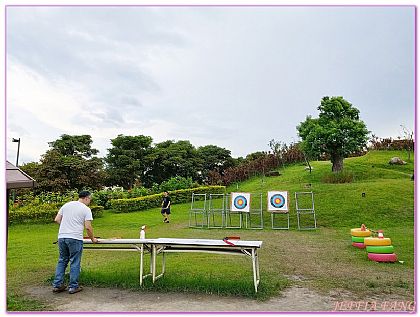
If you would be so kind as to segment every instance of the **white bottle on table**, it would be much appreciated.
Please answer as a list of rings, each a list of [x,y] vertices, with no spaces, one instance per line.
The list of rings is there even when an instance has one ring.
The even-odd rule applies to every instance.
[[[145,239],[145,230],[146,226],[144,224],[141,228],[140,235],[140,239]]]

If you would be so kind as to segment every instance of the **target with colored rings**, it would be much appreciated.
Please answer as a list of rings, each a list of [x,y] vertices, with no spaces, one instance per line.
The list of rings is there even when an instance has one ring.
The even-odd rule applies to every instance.
[[[267,209],[272,212],[275,212],[286,213],[289,211],[289,207],[288,192],[286,191],[269,191],[267,197],[268,198],[267,203]]]
[[[244,196],[240,195],[241,196],[236,196],[234,200],[234,206],[238,209],[244,209],[247,205],[247,200]]]
[[[273,207],[276,208],[282,208],[284,206],[285,202],[285,198],[280,194],[275,194],[270,198],[270,202]]]
[[[250,210],[250,193],[231,193],[231,211],[242,212],[249,212]]]

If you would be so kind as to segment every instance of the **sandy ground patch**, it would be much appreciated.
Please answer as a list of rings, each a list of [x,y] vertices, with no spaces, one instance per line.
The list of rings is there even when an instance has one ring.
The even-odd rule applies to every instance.
[[[335,306],[336,298],[329,296],[322,296],[304,287],[294,286],[285,290],[280,296],[274,297],[266,301],[262,301],[246,298],[199,294],[171,293],[139,292],[127,290],[107,288],[97,288],[85,287],[82,292],[71,295],[66,292],[58,294],[53,294],[50,287],[44,286],[35,286],[27,288],[26,293],[33,298],[43,301],[54,311],[73,312],[231,312],[235,311],[242,312],[272,312],[295,311],[331,311]]]

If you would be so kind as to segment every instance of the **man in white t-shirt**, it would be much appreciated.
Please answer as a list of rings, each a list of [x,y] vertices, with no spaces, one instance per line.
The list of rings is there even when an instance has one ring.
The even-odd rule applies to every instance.
[[[85,228],[88,235],[94,244],[99,241],[93,235],[92,221],[93,219],[91,210],[88,206],[91,201],[91,195],[89,191],[80,191],[78,200],[69,202],[63,205],[55,218],[55,222],[60,224],[58,236],[59,258],[56,269],[55,277],[53,283],[53,292],[57,293],[65,291],[66,287],[64,283],[64,278],[66,267],[70,261],[70,278],[68,291],[71,295],[82,290],[78,283],[80,272],[80,266],[83,248],[83,233]]]

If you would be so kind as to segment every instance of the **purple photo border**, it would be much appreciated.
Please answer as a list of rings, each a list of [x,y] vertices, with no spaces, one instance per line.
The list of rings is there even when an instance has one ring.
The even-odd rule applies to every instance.
[[[256,7],[344,7],[410,7],[414,8],[414,106],[414,133],[415,147],[414,151],[415,155],[414,170],[414,255],[417,255],[417,204],[418,200],[417,179],[416,167],[417,163],[416,157],[418,152],[418,146],[416,138],[417,134],[417,107],[418,103],[417,84],[417,25],[417,6],[413,4],[355,4],[351,5],[347,4],[327,4],[323,5],[309,4],[284,5],[280,4],[38,4],[6,4],[4,7],[4,64],[5,68],[4,81],[4,110],[5,136],[7,141],[7,38],[7,9],[10,7],[233,7]],[[253,314],[320,314],[359,314],[363,313],[376,314],[416,313],[417,313],[417,263],[416,256],[414,256],[414,292],[415,310],[408,312],[356,311],[330,311],[316,312],[300,311],[286,312],[280,311],[264,312],[226,312],[222,311],[192,312],[151,312],[147,311],[143,312],[85,312],[81,311],[63,312],[45,312],[47,311],[39,312],[12,312],[18,314],[61,314],[65,315],[84,314],[99,314],[103,315],[114,314],[169,314],[173,315],[208,314]],[[5,218],[6,227],[5,234],[5,241],[7,242],[8,226],[7,228],[8,219],[6,213]],[[7,142],[4,142],[4,160],[7,161]],[[7,298],[7,277],[5,273],[5,295]],[[5,196],[5,209],[6,211],[9,197]],[[4,257],[5,269],[7,262],[7,256]],[[7,311],[7,306],[5,313],[12,313]],[[7,255],[7,245],[5,249]],[[4,187],[7,188],[7,183]],[[4,181],[6,184],[6,177]]]

